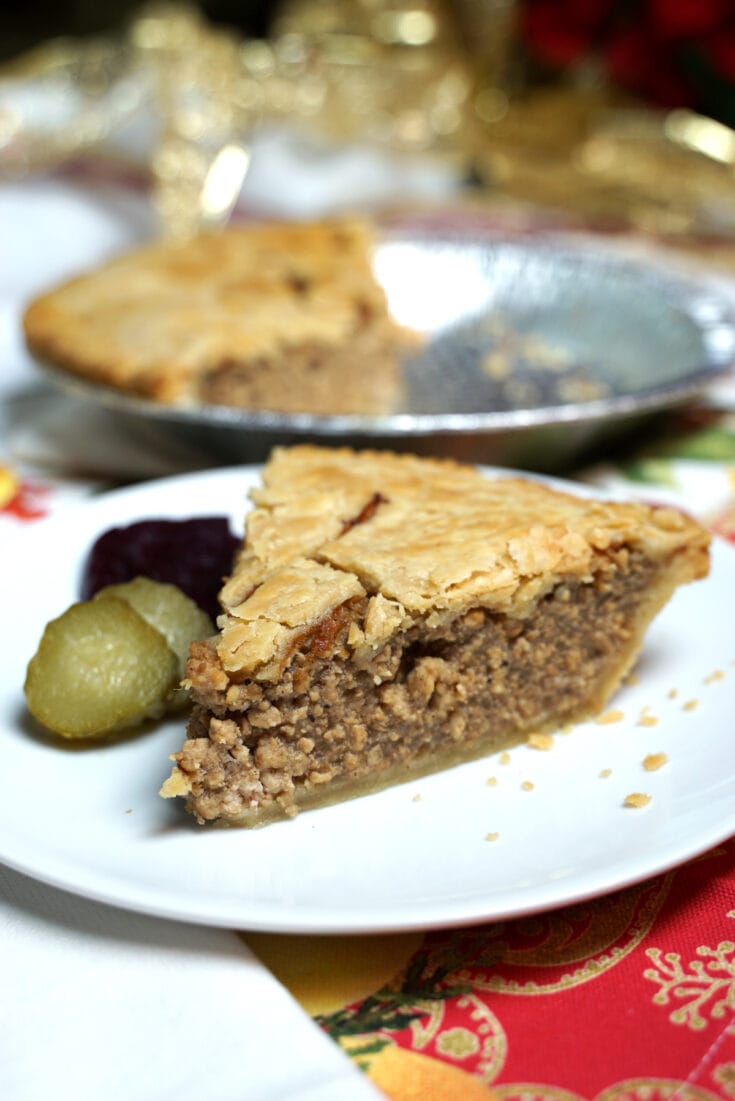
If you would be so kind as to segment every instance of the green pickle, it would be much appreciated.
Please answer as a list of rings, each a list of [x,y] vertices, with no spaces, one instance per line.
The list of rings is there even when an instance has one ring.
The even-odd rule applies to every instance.
[[[113,732],[163,714],[169,697],[178,682],[179,662],[163,636],[127,603],[115,597],[104,600],[74,604],[45,628],[38,650],[29,663],[24,689],[28,707],[36,719],[49,729],[66,738],[85,738]]]
[[[24,689],[29,710],[40,723],[63,737],[80,739],[110,733],[162,715],[166,710],[183,702],[186,694],[178,687],[184,674],[190,641],[212,635],[214,628],[208,615],[174,585],[139,577],[127,583],[106,587],[91,600],[77,603],[46,626],[37,651],[29,663]]]
[[[190,642],[194,639],[206,638],[214,633],[214,627],[209,616],[175,585],[169,583],[157,582],[145,577],[139,576],[129,582],[107,586],[96,595],[95,600],[107,599],[111,596],[125,600],[140,615],[163,635],[172,651],[177,655],[179,662],[179,679],[184,677]]]

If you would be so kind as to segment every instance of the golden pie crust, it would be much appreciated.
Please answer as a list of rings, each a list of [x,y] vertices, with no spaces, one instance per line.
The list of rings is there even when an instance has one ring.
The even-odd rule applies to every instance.
[[[487,752],[600,711],[634,661],[650,620],[680,584],[707,575],[709,536],[700,525],[675,509],[573,495],[528,478],[490,477],[454,461],[306,446],[275,450],[252,497],[245,542],[221,595],[220,635],[193,650],[187,676],[197,707],[190,734],[163,794],[187,796],[189,808],[200,818],[249,823],[327,798],[330,787],[337,797],[469,755]]]
[[[369,223],[358,220],[338,219],[315,222],[272,222],[237,226],[183,243],[160,243],[139,248],[44,294],[29,305],[23,318],[27,347],[42,360],[91,381],[174,405],[220,404],[277,410],[332,413],[390,411],[401,395],[398,358],[412,338],[391,320],[385,295],[372,272],[374,233]]]

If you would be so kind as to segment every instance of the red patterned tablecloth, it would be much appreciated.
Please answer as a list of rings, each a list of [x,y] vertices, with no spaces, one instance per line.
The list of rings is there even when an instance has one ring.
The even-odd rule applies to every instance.
[[[642,1101],[735,1097],[735,841],[731,841],[676,870],[598,900],[515,921],[425,934],[348,939],[253,936],[246,938],[332,1036],[394,1101],[487,1097],[491,1093],[508,1101],[532,1101],[537,1098]],[[340,1007],[338,1001],[357,985],[369,989],[372,981],[376,988]]]

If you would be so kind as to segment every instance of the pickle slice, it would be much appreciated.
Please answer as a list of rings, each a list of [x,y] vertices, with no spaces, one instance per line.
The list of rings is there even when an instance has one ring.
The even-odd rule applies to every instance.
[[[214,633],[214,626],[209,616],[175,585],[152,580],[146,577],[140,576],[128,582],[107,586],[96,595],[95,600],[107,599],[111,597],[124,600],[141,616],[164,636],[171,650],[176,654],[179,661],[179,679],[184,677],[190,642],[208,637]]]
[[[37,720],[52,731],[66,738],[85,738],[118,730],[163,713],[171,693],[178,681],[179,662],[163,635],[125,601],[111,595],[107,599],[75,604],[46,626],[37,651],[29,663],[24,689],[29,709]]]

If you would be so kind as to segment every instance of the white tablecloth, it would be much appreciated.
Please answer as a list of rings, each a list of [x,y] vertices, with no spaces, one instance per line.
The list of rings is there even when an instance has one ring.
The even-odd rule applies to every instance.
[[[155,1101],[168,1098],[216,1101],[348,1101],[377,1096],[377,1091],[250,952],[238,932],[191,926],[126,912],[75,897],[0,866],[0,1098],[9,1101]],[[48,179],[0,186],[0,472],[42,477],[45,484],[54,486],[53,510],[63,509],[111,480],[127,480],[183,471],[192,460],[169,447],[137,449],[102,411],[89,410],[44,384],[24,351],[19,320],[24,303],[43,288],[151,233],[150,211],[144,196],[103,187],[84,190],[64,180]],[[0,513],[0,547],[4,530],[21,522],[12,512]]]

